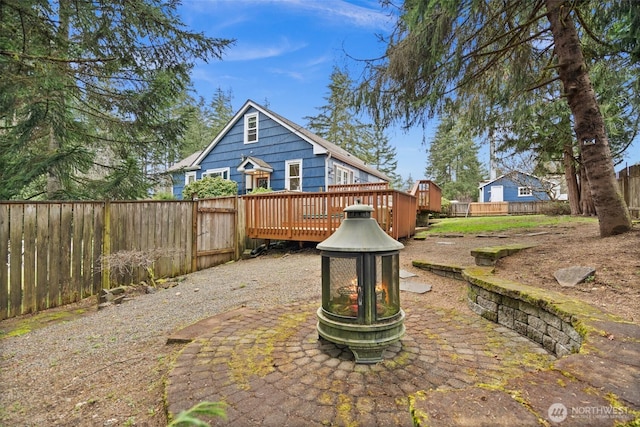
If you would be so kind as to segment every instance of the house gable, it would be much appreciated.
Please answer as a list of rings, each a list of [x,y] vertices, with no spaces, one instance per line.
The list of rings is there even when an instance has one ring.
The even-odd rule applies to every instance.
[[[494,201],[521,202],[526,202],[546,200],[550,199],[548,194],[544,189],[549,186],[545,181],[535,176],[525,173],[517,171],[512,172],[502,175],[491,181],[484,183],[479,186],[479,201],[485,202]]]
[[[180,162],[182,167],[179,172],[174,166],[173,171],[181,173],[182,178],[174,177],[174,194],[181,194],[184,180],[184,170],[197,171],[197,179],[201,179],[202,171],[216,171],[228,167],[230,179],[237,182],[240,194],[256,187],[257,179],[261,179],[259,186],[263,186],[266,181],[273,190],[281,190],[297,186],[289,181],[296,178],[286,166],[293,161],[304,159],[300,163],[303,168],[300,182],[302,187],[297,189],[304,191],[317,191],[326,189],[327,185],[334,182],[333,170],[339,165],[353,169],[356,182],[368,182],[389,181],[388,177],[339,147],[323,139],[290,121],[253,102],[249,99],[210,144],[188,165],[186,159]],[[247,125],[255,130],[255,135],[247,131]]]

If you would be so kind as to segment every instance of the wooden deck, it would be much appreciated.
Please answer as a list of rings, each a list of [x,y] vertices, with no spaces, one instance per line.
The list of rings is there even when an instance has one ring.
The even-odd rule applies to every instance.
[[[436,212],[441,212],[441,201],[442,193],[440,187],[430,180],[421,180],[416,182],[409,193],[417,197],[417,212],[423,212],[427,211]]]
[[[416,216],[416,197],[410,194],[390,189],[372,189],[367,190],[316,192],[312,193],[298,192],[287,192],[267,193],[243,196],[245,202],[246,236],[255,239],[321,242],[331,235],[340,225],[346,207],[358,202],[372,206],[374,210],[372,214],[384,231],[395,239],[406,238],[415,234]]]

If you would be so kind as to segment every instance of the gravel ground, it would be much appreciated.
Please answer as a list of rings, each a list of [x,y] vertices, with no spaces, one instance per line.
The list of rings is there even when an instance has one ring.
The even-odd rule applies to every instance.
[[[0,426],[94,425],[166,425],[163,398],[163,379],[170,362],[180,345],[166,345],[166,338],[171,332],[205,318],[243,305],[268,309],[295,300],[320,299],[320,280],[319,257],[309,250],[294,254],[282,254],[232,263],[191,274],[177,286],[153,294],[141,295],[117,305],[97,311],[93,309],[74,320],[55,323],[22,336],[0,340]],[[9,321],[0,323],[0,329],[7,328]]]
[[[48,324],[21,336],[0,339],[0,426],[163,426],[167,423],[164,402],[164,382],[172,361],[183,346],[177,344],[167,345],[166,340],[170,333],[204,318],[242,306],[271,310],[293,301],[320,300],[320,257],[314,248],[294,252],[272,252],[257,258],[230,263],[188,275],[175,287],[149,294],[135,296],[122,304],[97,311],[94,298],[52,312],[82,308],[86,310],[84,314]],[[612,295],[607,308],[615,307],[638,313],[638,232],[618,238],[595,239],[593,227],[552,230],[549,234],[534,236],[521,235],[480,238],[429,237],[426,241],[409,241],[401,252],[401,268],[417,273],[416,281],[430,284],[434,287],[428,295],[434,306],[470,312],[464,302],[464,284],[413,268],[411,262],[416,259],[461,265],[473,265],[470,248],[515,242],[536,243],[544,247],[552,247],[551,243],[557,241],[556,251],[575,253],[577,260],[589,259],[589,254],[608,253],[612,255],[609,263],[620,261],[615,277],[603,275],[597,291],[581,293],[577,296],[596,303],[595,295]],[[531,284],[545,286],[544,277],[536,279],[539,270],[557,258],[557,252],[539,249],[533,262],[521,257],[516,271],[522,278],[531,278]],[[0,322],[0,330],[8,331],[26,319],[11,319]],[[626,286],[613,288],[605,283],[604,279]],[[570,248],[560,245],[571,236]],[[628,302],[614,303],[623,294]]]

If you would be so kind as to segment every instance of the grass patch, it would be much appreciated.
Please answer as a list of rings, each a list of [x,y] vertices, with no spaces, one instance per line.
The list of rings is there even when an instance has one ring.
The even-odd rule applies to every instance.
[[[524,216],[504,216],[482,217],[452,218],[440,219],[431,226],[428,232],[429,234],[452,233],[481,233],[496,232],[514,229],[518,229],[524,231],[541,227],[547,227],[570,226],[573,224],[590,223],[596,223],[598,219],[592,218],[565,216],[526,215]]]

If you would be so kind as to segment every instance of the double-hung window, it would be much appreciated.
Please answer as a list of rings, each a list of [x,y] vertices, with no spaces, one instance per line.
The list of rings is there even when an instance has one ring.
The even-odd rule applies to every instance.
[[[244,143],[246,144],[250,143],[254,143],[258,141],[258,113],[251,113],[244,116]]]
[[[336,166],[336,184],[342,185],[346,184],[350,184],[354,183],[354,171],[350,169],[337,165]]]
[[[285,185],[287,190],[298,191],[302,191],[302,159],[295,160],[290,160],[285,162]]]
[[[202,173],[203,178],[208,176],[215,177],[217,176],[223,178],[221,179],[229,180],[230,169],[228,166],[227,168],[209,169]]]
[[[195,171],[185,172],[185,185],[191,184],[192,183],[196,181],[196,173]]]

